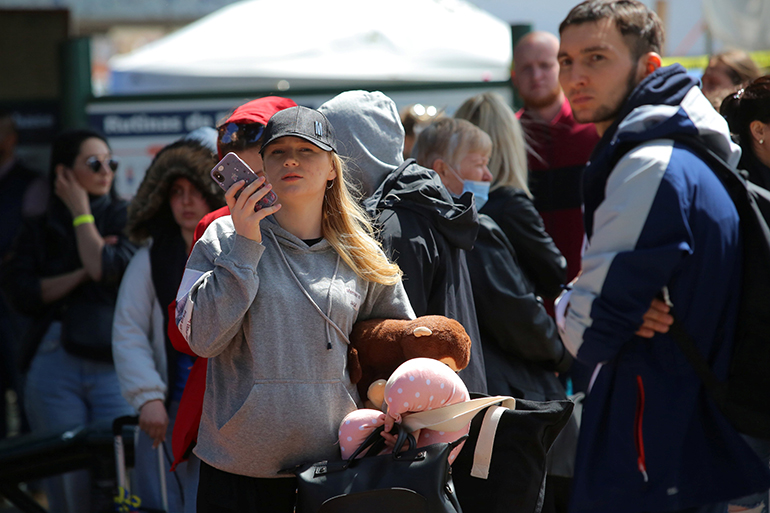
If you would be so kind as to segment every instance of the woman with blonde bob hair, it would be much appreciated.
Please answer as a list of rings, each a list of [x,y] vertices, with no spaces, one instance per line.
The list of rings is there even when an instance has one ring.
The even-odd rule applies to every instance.
[[[209,359],[203,409],[195,452],[201,461],[198,512],[292,512],[294,507],[296,479],[278,471],[306,462],[333,458],[339,451],[336,445],[340,420],[362,403],[346,372],[348,336],[355,322],[372,318],[412,319],[414,314],[401,283],[401,270],[387,259],[373,236],[370,222],[350,194],[344,165],[335,152],[336,142],[331,125],[322,113],[300,106],[276,112],[266,126],[260,150],[264,175],[247,186],[238,181],[224,194],[232,216],[217,218],[207,229],[191,253],[177,300],[177,323],[193,352]],[[271,189],[278,198],[277,204],[255,210],[255,206]]]
[[[455,113],[455,118],[469,121],[488,134],[492,141],[492,149],[488,166],[493,178],[487,201],[479,206],[479,211],[490,216],[501,228],[513,246],[522,271],[533,286],[537,294],[544,298],[551,299],[557,297],[566,278],[566,261],[545,229],[543,221],[533,204],[532,197],[527,184],[528,180],[526,146],[521,125],[511,108],[498,93],[487,92],[467,99]]]

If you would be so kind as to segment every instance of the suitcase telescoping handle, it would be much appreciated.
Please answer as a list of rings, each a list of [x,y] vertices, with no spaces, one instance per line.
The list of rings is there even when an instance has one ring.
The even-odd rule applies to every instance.
[[[125,456],[125,450],[123,442],[123,429],[127,426],[138,426],[139,421],[139,417],[129,415],[116,418],[113,422],[113,431],[117,482],[118,486],[124,490],[126,494],[131,494],[128,485]],[[168,511],[168,494],[166,484],[166,472],[164,462],[164,442],[157,448],[158,462],[158,467],[162,504],[165,511]]]
[[[123,431],[124,427],[133,425],[134,426],[138,425],[138,416],[124,416],[116,418],[113,422],[112,426],[114,441],[114,449],[116,468],[117,485],[128,493],[129,491],[128,487],[126,466],[125,457],[125,451],[123,439]]]

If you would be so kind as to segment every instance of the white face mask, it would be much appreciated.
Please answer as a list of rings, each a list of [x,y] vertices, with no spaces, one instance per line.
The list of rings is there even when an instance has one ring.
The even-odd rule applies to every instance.
[[[468,192],[473,193],[477,211],[481,210],[487,201],[491,184],[491,182],[467,180],[462,178],[455,170],[453,167],[446,164],[447,166],[452,172],[463,184],[463,193]]]

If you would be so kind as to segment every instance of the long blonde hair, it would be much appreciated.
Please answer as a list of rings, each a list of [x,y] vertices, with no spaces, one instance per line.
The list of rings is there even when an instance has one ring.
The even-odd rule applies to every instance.
[[[492,92],[486,92],[470,98],[463,103],[455,114],[455,118],[464,119],[479,127],[491,137],[493,145],[490,160],[488,167],[494,178],[490,189],[494,190],[503,186],[510,186],[523,190],[531,199],[532,195],[528,186],[527,149],[521,124],[510,107],[498,93]]]
[[[331,152],[331,159],[337,175],[324,195],[322,225],[323,235],[351,269],[364,280],[386,285],[394,285],[400,281],[402,273],[398,265],[388,260],[375,236],[374,230],[368,215],[354,199],[350,191],[352,186],[348,181],[346,167],[341,159],[335,152]]]

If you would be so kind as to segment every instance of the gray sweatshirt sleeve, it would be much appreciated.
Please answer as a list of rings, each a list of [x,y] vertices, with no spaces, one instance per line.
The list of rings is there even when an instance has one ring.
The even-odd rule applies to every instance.
[[[257,266],[265,248],[262,244],[236,234],[233,229],[225,230],[226,222],[215,222],[207,230],[190,255],[177,298],[176,320],[192,351],[200,356],[210,358],[224,351],[242,328],[243,319],[255,298],[259,288],[259,277],[257,273]]]
[[[415,315],[401,281],[392,286],[370,283],[366,298],[359,312],[357,320],[363,320],[377,318],[400,319],[414,319]]]

